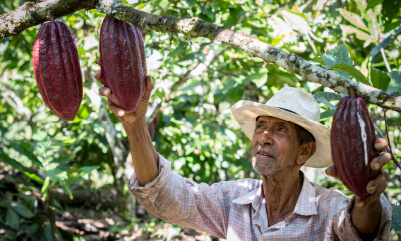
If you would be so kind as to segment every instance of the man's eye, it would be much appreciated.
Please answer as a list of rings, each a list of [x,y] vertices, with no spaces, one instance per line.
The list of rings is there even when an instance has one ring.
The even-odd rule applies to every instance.
[[[280,126],[279,131],[281,131],[285,132],[287,130],[285,128],[281,127]]]
[[[262,125],[258,125],[257,128],[259,128],[263,129],[265,127]]]

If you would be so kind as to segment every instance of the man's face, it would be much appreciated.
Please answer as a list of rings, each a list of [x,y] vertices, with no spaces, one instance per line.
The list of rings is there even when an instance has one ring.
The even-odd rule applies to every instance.
[[[300,152],[300,147],[298,144],[295,124],[287,121],[272,117],[262,116],[257,119],[252,142],[252,164],[255,171],[262,175],[270,176],[280,172],[292,166],[295,166],[298,155]]]

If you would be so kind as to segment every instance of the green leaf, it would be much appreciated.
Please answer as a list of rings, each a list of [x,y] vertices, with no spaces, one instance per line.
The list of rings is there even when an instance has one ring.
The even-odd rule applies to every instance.
[[[6,225],[7,225],[12,228],[16,230],[18,229],[20,224],[19,219],[19,217],[15,211],[11,208],[10,207],[7,211],[6,218]]]
[[[327,100],[323,97],[319,97],[321,98],[315,99],[319,102],[325,104],[325,106],[326,106],[331,109],[334,109],[335,111],[336,108],[337,107],[332,104]]]
[[[11,202],[11,206],[14,210],[16,212],[21,216],[25,218],[32,218],[34,215],[34,213],[24,205],[19,203],[14,203],[16,202],[12,203]]]
[[[90,110],[87,109],[89,108],[85,105],[81,105],[78,111],[77,115],[82,119],[87,119],[85,118],[89,117],[90,113]]]
[[[322,91],[320,92],[319,92],[313,95],[313,96],[316,100],[323,97],[324,98],[329,101],[334,100],[339,100],[341,99],[341,95],[338,94],[333,92],[326,92]]]
[[[70,190],[69,185],[64,185],[65,188],[69,195],[70,200],[74,199],[73,198],[73,195],[71,189]]]
[[[9,202],[5,200],[1,200],[0,203],[0,207],[7,208],[11,205],[10,204]]]
[[[45,225],[44,232],[44,236],[46,241],[51,241],[53,240],[52,235],[52,233],[50,223],[48,223]]]
[[[383,0],[369,0],[367,5],[366,10],[371,9],[369,8],[374,8],[376,6],[380,4],[382,4]]]
[[[320,65],[325,66],[325,63],[322,55],[319,53],[318,55],[314,54],[313,55],[313,61],[320,64]]]
[[[401,116],[397,118],[396,121],[400,127],[401,125]]]
[[[358,82],[361,82],[368,85],[372,85],[371,84],[365,76],[358,70],[352,66],[347,64],[338,63],[331,67],[331,69],[338,71],[344,72],[355,78]]]
[[[50,178],[48,177],[47,176],[41,190],[43,196],[46,200],[47,195],[47,191],[49,187],[50,182]]]
[[[364,30],[369,31],[367,27],[360,16],[359,15],[352,12],[350,12],[344,9],[339,9],[339,11],[342,16],[343,17],[355,26],[359,28]]]
[[[389,92],[396,92],[401,91],[401,71],[391,71],[393,72],[389,72],[388,75],[391,79],[389,86],[387,90]]]
[[[393,229],[395,233],[401,233],[401,206],[399,205],[392,205],[392,218],[391,229]]]
[[[335,48],[326,52],[323,56],[324,61],[326,64],[326,68],[330,68],[335,65],[335,64],[340,63],[351,65],[353,63],[352,62],[349,57],[349,53],[347,48],[343,43]],[[337,72],[344,77],[349,78],[349,75],[343,72]]]
[[[1,148],[0,150],[0,161],[4,162],[6,164],[11,166],[25,174],[27,176],[34,181],[35,181],[41,184],[43,183],[43,179],[34,173],[28,168],[24,166],[20,163],[16,161],[17,160],[11,158],[6,154],[1,152]]]
[[[401,1],[389,0],[383,0],[382,5],[381,13],[384,25],[385,26],[391,24],[393,18],[399,13],[401,5]]]
[[[368,41],[372,42],[376,40],[372,37],[372,36],[361,30],[351,26],[347,25],[340,25],[341,28],[343,32],[347,34],[347,35],[355,33],[357,38],[361,40]]]
[[[68,171],[64,170],[55,168],[46,171],[46,176],[50,178],[54,181],[62,181],[68,179],[67,172]]]
[[[34,163],[35,163],[41,167],[43,166],[39,159],[34,155],[33,154],[31,149],[30,151],[30,144],[28,143],[18,142],[20,143],[14,142],[10,142],[11,146],[14,150],[18,152],[22,155],[25,156]]]
[[[100,167],[98,166],[85,166],[80,168],[83,172],[90,173]]]
[[[38,232],[39,226],[38,224],[34,224],[29,226],[25,229],[25,233],[28,237],[29,236],[33,235],[37,230]]]
[[[387,72],[382,71],[378,69],[372,67],[370,73],[371,81],[374,87],[385,91],[388,87],[391,79],[387,74]]]
[[[334,116],[335,112],[335,110],[333,109],[331,109],[326,111],[322,113],[321,114],[320,119],[323,119]]]

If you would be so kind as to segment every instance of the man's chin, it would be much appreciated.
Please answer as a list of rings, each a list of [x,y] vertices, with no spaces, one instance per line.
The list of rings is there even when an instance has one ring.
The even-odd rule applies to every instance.
[[[277,173],[277,167],[270,165],[264,165],[260,166],[256,164],[253,163],[253,168],[256,172],[260,174],[260,175],[271,176]]]

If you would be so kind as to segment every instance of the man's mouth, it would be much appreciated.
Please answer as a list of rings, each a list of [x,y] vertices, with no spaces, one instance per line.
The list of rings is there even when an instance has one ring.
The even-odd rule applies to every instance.
[[[257,154],[262,156],[265,157],[274,158],[274,155],[266,151],[263,151],[261,150],[257,152]]]

